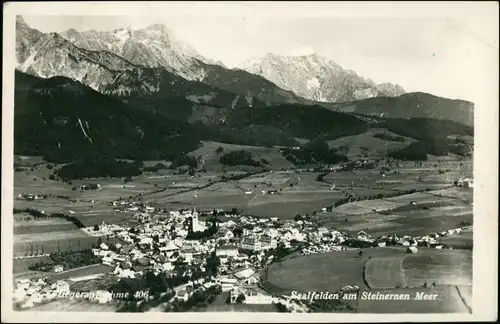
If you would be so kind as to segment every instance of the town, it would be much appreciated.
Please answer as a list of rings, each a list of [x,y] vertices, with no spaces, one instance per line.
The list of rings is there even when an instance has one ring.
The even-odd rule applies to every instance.
[[[104,223],[90,227],[80,228],[86,235],[98,237],[98,244],[88,251],[67,252],[61,260],[80,260],[78,266],[72,261],[51,265],[41,263],[33,265],[32,270],[47,271],[46,276],[30,279],[18,279],[14,288],[15,303],[21,310],[59,299],[70,298],[81,298],[100,304],[120,301],[127,311],[139,309],[143,311],[159,307],[165,311],[186,311],[195,306],[212,300],[218,295],[224,293],[228,296],[225,302],[258,305],[275,305],[280,311],[297,312],[310,312],[307,302],[287,294],[278,294],[262,284],[262,270],[271,264],[285,259],[321,253],[361,249],[378,248],[397,246],[406,248],[406,253],[418,253],[420,247],[439,249],[447,249],[446,244],[439,243],[441,238],[471,230],[470,224],[435,233],[419,236],[389,234],[373,237],[364,231],[349,235],[345,232],[315,223],[310,216],[297,215],[293,220],[281,220],[276,217],[270,218],[241,215],[236,209],[225,211],[221,209],[198,211],[195,206],[178,210],[159,209],[139,201],[114,200],[108,204],[123,212],[132,214],[137,226]],[[76,297],[74,292],[70,292],[70,283],[100,278],[111,275],[109,282],[116,282],[107,289],[83,293]],[[73,267],[92,266],[98,263],[107,270],[91,275],[87,274],[57,278],[54,274],[70,273]],[[341,291],[355,291],[360,288],[347,282]]]

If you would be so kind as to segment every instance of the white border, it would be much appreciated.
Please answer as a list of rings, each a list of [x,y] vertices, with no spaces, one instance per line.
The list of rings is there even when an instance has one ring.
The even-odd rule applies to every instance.
[[[498,189],[498,42],[483,53],[484,57],[477,67],[480,77],[474,83],[482,93],[481,105],[475,112],[474,201],[473,315],[455,314],[293,314],[267,313],[167,313],[149,313],[133,314],[113,313],[13,312],[11,302],[12,286],[13,222],[12,218],[13,198],[13,87],[15,59],[15,15],[20,14],[125,15],[147,15],[156,11],[169,12],[176,15],[181,11],[194,15],[231,16],[250,12],[254,15],[268,16],[321,17],[407,17],[451,17],[473,19],[479,21],[491,30],[492,44],[498,39],[498,2],[288,2],[245,2],[244,6],[234,2],[79,2],[4,2],[2,117],[2,287],[2,322],[184,322],[338,322],[354,322],[369,321],[373,322],[454,321],[459,322],[464,321],[493,320],[497,319],[497,285],[498,207],[497,203]],[[468,78],[457,72],[457,77]]]

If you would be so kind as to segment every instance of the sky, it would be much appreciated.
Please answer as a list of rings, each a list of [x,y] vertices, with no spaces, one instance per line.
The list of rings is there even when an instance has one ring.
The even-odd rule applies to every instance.
[[[408,6],[391,14],[390,7],[381,14],[376,14],[376,8],[370,11],[364,6],[364,15],[351,3],[348,7],[340,5],[329,7],[324,3],[299,8],[296,3],[288,3],[283,6],[278,3],[231,3],[225,6],[220,1],[208,7],[201,3],[175,4],[155,10],[139,8],[136,15],[121,15],[117,9],[112,15],[103,16],[99,11],[88,15],[76,15],[73,11],[64,15],[44,15],[24,14],[24,19],[30,26],[45,32],[58,32],[73,28],[80,30],[111,30],[123,27],[141,28],[154,23],[165,24],[176,37],[190,44],[202,55],[215,61],[219,60],[229,67],[233,67],[247,59],[271,53],[286,55],[305,55],[316,53],[378,83],[387,82],[400,84],[407,92],[420,91],[449,98],[473,101],[480,100],[481,93],[477,81],[488,68],[485,64],[494,55],[498,55],[498,34],[489,32],[485,16],[463,14],[471,11],[466,8],[453,16],[453,10],[447,10],[447,16],[443,16],[439,7],[419,15]]]

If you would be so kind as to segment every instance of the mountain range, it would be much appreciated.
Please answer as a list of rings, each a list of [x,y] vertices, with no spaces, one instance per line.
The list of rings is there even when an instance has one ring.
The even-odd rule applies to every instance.
[[[29,26],[19,15],[16,22],[15,127],[15,154],[40,155],[54,162],[69,162],[84,156],[104,155],[109,157],[141,160],[152,159],[177,159],[198,148],[202,140],[256,146],[299,146],[297,139],[325,141],[366,132],[373,127],[381,127],[398,134],[425,141],[441,140],[449,135],[473,135],[473,103],[442,98],[423,93],[405,93],[400,86],[389,83],[378,84],[317,55],[287,57],[270,54],[250,60],[231,70],[220,62],[205,58],[190,46],[178,39],[166,26],[157,24],[140,29],[124,28],[111,31],[79,31],[72,29],[59,33],[44,33]],[[426,137],[418,134],[425,131],[430,132]]]
[[[264,56],[253,58],[240,64],[238,68],[264,77],[284,89],[289,90],[307,99],[323,102],[346,102],[380,96],[398,96],[405,93],[404,89],[400,86],[389,83],[377,84],[371,80],[358,76],[353,70],[345,70],[339,65],[316,54],[301,56],[282,56],[269,53]]]

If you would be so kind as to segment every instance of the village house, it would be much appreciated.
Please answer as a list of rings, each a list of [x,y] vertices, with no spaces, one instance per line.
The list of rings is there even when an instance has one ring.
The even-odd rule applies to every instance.
[[[228,257],[236,257],[239,255],[239,251],[237,246],[227,245],[223,245],[225,246],[220,246],[216,248],[215,253],[216,251],[216,256],[221,257],[219,256]]]
[[[277,247],[277,242],[275,238],[265,235],[263,235],[260,237],[261,247],[263,250],[274,249]]]
[[[226,276],[221,276],[215,279],[216,284],[220,285],[222,290],[222,292],[227,292],[232,290],[235,286],[238,281],[238,279],[234,278],[230,278]]]
[[[63,265],[55,265],[53,269],[54,272],[57,273],[62,272],[64,269]]]
[[[241,242],[240,244],[240,248],[244,250],[253,251],[259,251],[263,248],[259,239],[255,237],[244,237]]]
[[[236,270],[233,272],[233,276],[239,281],[237,282],[248,285],[254,285],[258,283],[259,281],[258,277],[256,274],[254,269],[246,267],[246,268]]]
[[[217,232],[214,236],[215,239],[220,240],[228,240],[234,237],[234,236],[233,232],[229,229],[220,227]]]
[[[414,246],[411,246],[407,248],[406,251],[408,253],[416,253],[418,252],[418,248]]]

